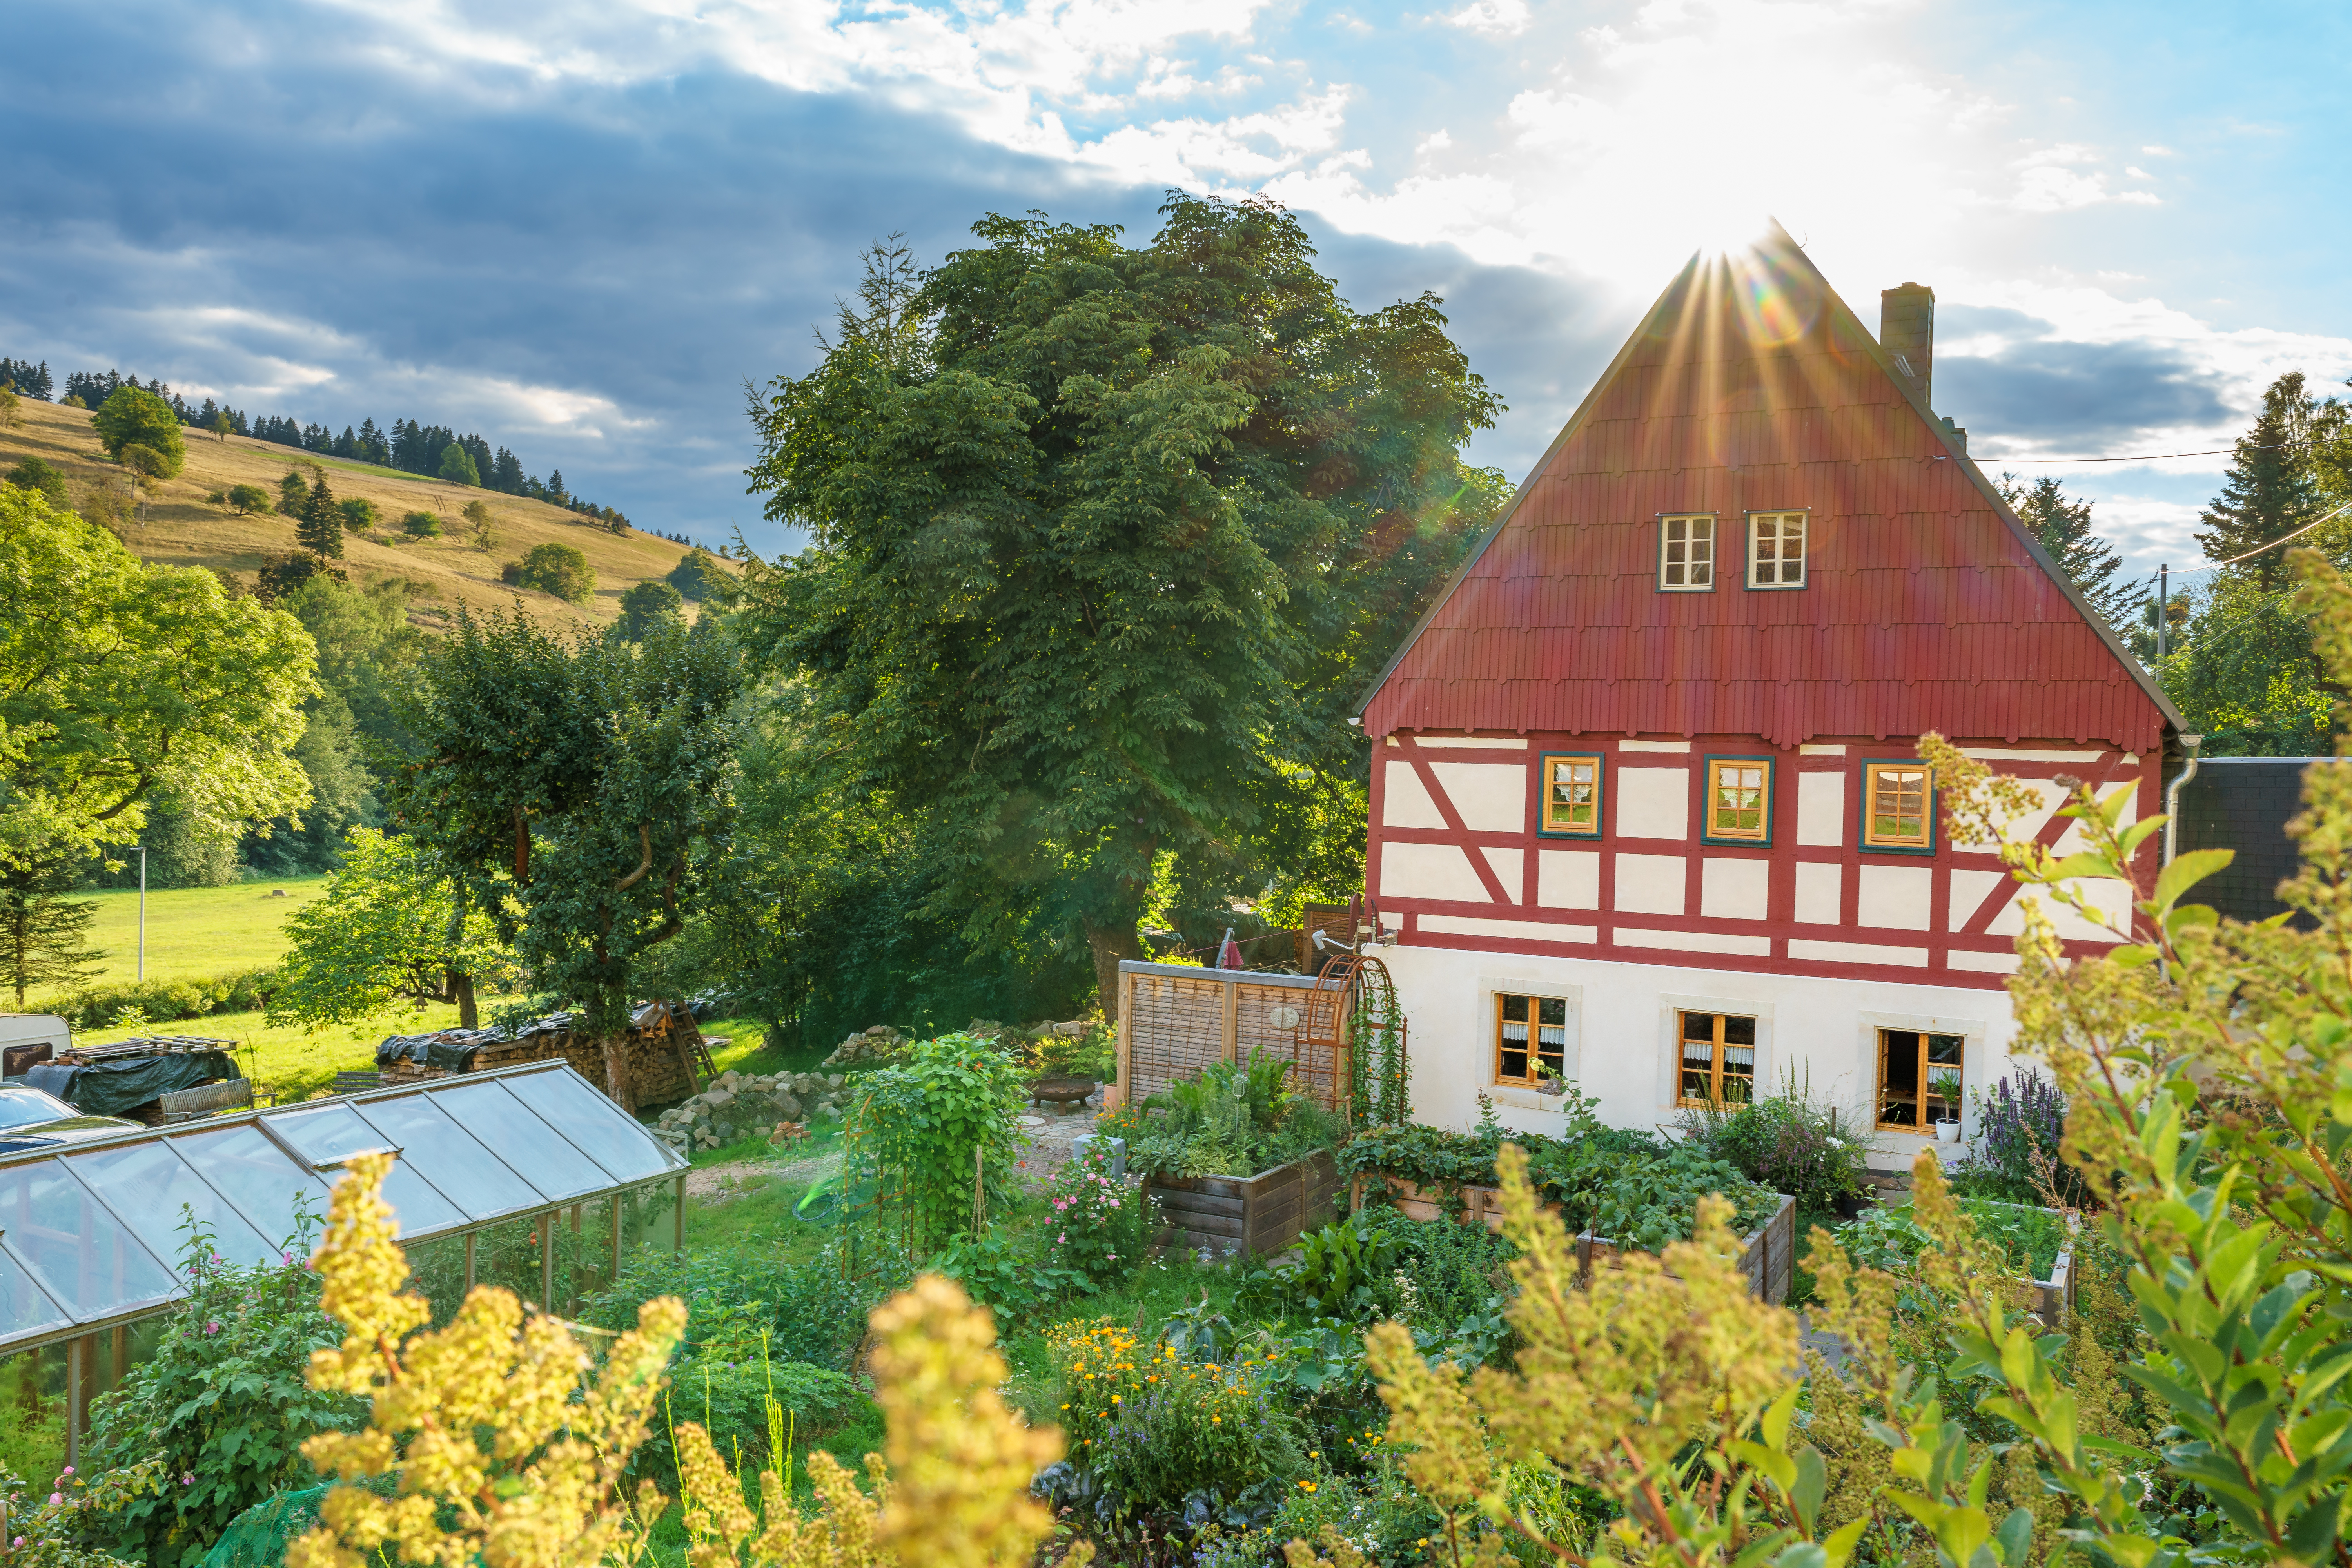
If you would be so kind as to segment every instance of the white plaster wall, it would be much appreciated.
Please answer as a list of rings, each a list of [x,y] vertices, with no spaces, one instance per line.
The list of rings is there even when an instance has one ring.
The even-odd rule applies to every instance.
[[[1810,1078],[1813,1094],[1864,1113],[1874,1093],[1877,1028],[1918,1028],[1967,1035],[1965,1087],[1981,1091],[2009,1070],[2015,1025],[2005,992],[1763,973],[1735,973],[1660,963],[1486,953],[1400,945],[1374,950],[1393,974],[1409,1023],[1412,1105],[1416,1121],[1461,1130],[1475,1123],[1479,1089],[1493,1090],[1491,993],[1514,988],[1573,997],[1580,1092],[1599,1098],[1601,1116],[1613,1124],[1643,1128],[1671,1123],[1671,1012],[1675,1005],[1714,1007],[1759,1016],[1763,1071],[1775,1084],[1789,1068]],[[1500,1120],[1513,1129],[1557,1132],[1565,1118],[1515,1095],[1497,1098]],[[1886,1168],[1906,1167],[1923,1139],[1882,1133],[1874,1163]]]
[[[1843,801],[1844,776],[1842,773],[1801,772],[1798,773],[1798,813],[1797,841],[1801,846],[1838,847],[1845,843],[1846,832]]]
[[[1384,783],[1382,818],[1383,826],[1413,828],[1444,828],[1444,820],[1410,761],[1393,760],[1387,762]]]
[[[1617,802],[1615,833],[1618,837],[1648,837],[1683,840],[1687,838],[1689,769],[1621,766],[1613,771],[1612,782]]]
[[[1392,841],[1382,845],[1380,897],[1492,902],[1484,884],[1461,847],[1451,844],[1427,844]]]
[[[1525,763],[1497,764],[1434,762],[1431,771],[1468,830],[1518,833],[1526,829],[1528,811],[1528,769]]]
[[[1599,907],[1600,850],[1558,850],[1547,848],[1538,851],[1538,903],[1544,907],[1596,910]]]

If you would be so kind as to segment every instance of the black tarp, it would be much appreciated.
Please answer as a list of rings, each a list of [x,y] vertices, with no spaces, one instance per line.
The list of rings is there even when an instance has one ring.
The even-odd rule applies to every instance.
[[[116,1115],[155,1100],[163,1094],[238,1076],[228,1054],[217,1049],[112,1058],[87,1064],[49,1063],[34,1066],[25,1077],[27,1084],[65,1100],[89,1115]]]

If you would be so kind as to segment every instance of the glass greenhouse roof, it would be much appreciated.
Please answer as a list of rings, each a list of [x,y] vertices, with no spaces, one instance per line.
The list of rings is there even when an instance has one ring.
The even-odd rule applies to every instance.
[[[292,1241],[301,1208],[323,1220],[329,1190],[345,1161],[371,1152],[398,1155],[383,1192],[408,1244],[675,1178],[687,1163],[562,1061],[544,1061],[159,1128],[146,1128],[0,1161],[0,1353],[61,1340],[165,1310],[181,1292],[176,1269],[191,1210],[223,1256],[241,1264],[274,1259]]]

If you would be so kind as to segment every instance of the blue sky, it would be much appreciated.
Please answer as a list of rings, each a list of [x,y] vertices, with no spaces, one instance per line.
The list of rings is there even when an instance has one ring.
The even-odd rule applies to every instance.
[[[2330,386],[2352,375],[2339,85],[2352,52],[2352,13],[2337,5],[1933,5],[1905,0],[1433,1],[1426,9],[1360,0],[635,0],[609,4],[259,0],[232,9],[169,0],[10,0],[0,70],[0,354],[161,377],[247,409],[333,425],[413,416],[479,431],[650,527],[784,545],[740,479],[751,448],[741,384],[802,369],[866,240],[896,230],[934,259],[989,209],[1123,223],[1140,239],[1163,188],[1270,193],[1303,214],[1342,290],[1362,309],[1431,289],[1446,296],[1458,337],[1512,411],[1472,455],[1520,479],[1654,292],[1694,247],[1739,241],[1777,216],[1868,321],[1880,288],[1916,278],[1939,292],[1937,400],[1997,468],[2037,457],[2139,454],[2227,446],[2273,375],[2298,367]],[[2197,558],[2188,534],[2221,468],[2215,459],[2057,468],[2139,570]]]

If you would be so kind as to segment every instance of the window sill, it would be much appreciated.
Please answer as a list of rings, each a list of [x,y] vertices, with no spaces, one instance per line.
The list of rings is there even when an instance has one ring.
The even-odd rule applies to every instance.
[[[1529,1087],[1497,1083],[1488,1089],[1489,1098],[1496,1104],[1520,1110],[1564,1114],[1565,1095],[1545,1095]]]

